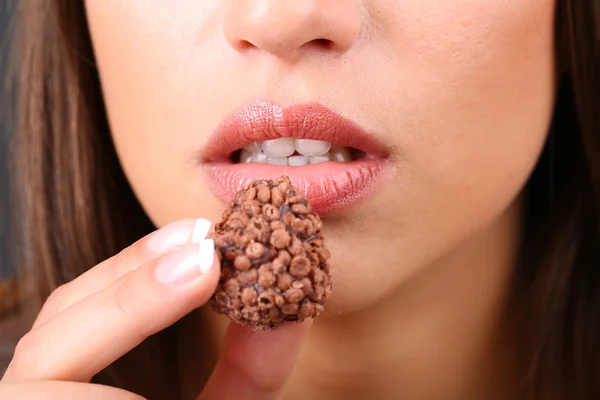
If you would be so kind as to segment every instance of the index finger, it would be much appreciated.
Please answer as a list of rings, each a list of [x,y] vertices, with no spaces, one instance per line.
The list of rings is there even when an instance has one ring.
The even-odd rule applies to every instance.
[[[201,218],[175,221],[155,231],[140,239],[114,256],[93,267],[72,281],[63,285],[59,290],[54,292],[41,311],[33,325],[34,329],[49,319],[57,315],[72,305],[108,287],[125,274],[137,268],[144,263],[157,258],[189,243],[197,243],[206,237],[211,227],[211,222]]]
[[[198,400],[232,399],[257,400],[279,399],[284,387],[292,371],[310,327],[312,321],[307,320],[302,323],[293,323],[285,324],[276,330],[263,332],[255,332],[242,325],[234,323],[230,324],[225,338],[222,356],[205,387]]]

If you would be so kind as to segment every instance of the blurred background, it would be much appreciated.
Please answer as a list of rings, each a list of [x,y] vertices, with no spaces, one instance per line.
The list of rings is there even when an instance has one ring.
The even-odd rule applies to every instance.
[[[8,60],[11,54],[9,49],[12,42],[10,34],[11,20],[11,5],[14,1],[0,0],[0,376],[11,358],[14,347],[27,325],[19,313],[15,313],[12,305],[14,297],[13,292],[16,266],[10,262],[9,252],[10,232],[8,225],[8,219],[10,212],[8,207],[9,181],[8,158],[10,154],[9,143],[13,132],[10,121],[13,113],[11,96],[8,91],[7,72]]]
[[[4,100],[0,105],[0,200],[3,204],[0,207],[0,280],[10,274],[10,268],[8,265],[8,259],[6,250],[7,234],[7,207],[5,207],[8,193],[7,153],[9,131],[8,122],[6,116],[6,105]],[[0,82],[2,82],[2,95],[0,99],[4,99],[7,89],[4,83],[6,81],[5,74],[7,61],[8,29],[8,6],[3,2],[0,6]]]

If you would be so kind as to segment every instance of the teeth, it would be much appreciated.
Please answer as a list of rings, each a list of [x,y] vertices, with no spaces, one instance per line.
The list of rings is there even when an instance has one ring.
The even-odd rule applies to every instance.
[[[271,157],[268,157],[267,161],[269,164],[283,166],[287,166],[288,164],[288,159],[287,157],[283,157],[279,158],[280,157],[275,158]]]
[[[252,142],[244,147],[243,149],[250,153],[257,153],[261,152],[262,146],[262,142]]]
[[[267,162],[267,155],[262,153],[253,153],[251,159],[252,162]]]
[[[331,160],[329,153],[326,153],[328,154],[317,156],[315,156],[309,157],[309,164],[317,164],[327,162]]]
[[[292,155],[295,151],[295,138],[277,138],[279,139],[268,140],[263,142],[262,148],[264,153],[269,157],[287,157]]]
[[[296,151],[301,154],[307,156],[317,156],[322,155],[328,152],[331,147],[331,143],[324,141],[319,140],[303,139],[296,139],[295,144]]]
[[[309,158],[305,156],[292,156],[288,158],[288,162],[289,166],[301,166],[308,165],[309,161]]]
[[[331,160],[338,162],[347,162],[351,161],[351,157],[350,152],[347,148],[338,146],[333,146],[330,152],[331,156]]]
[[[252,152],[246,151],[248,150],[243,149],[240,154],[240,157],[239,162],[242,163],[246,162],[250,162],[252,158]]]
[[[241,150],[239,162],[242,163],[254,162],[263,163],[280,166],[302,166],[310,164],[317,164],[330,161],[343,162],[348,162],[352,160],[350,151],[348,148],[337,145],[333,145],[326,141],[307,139],[280,138],[261,142],[254,142],[247,145]]]

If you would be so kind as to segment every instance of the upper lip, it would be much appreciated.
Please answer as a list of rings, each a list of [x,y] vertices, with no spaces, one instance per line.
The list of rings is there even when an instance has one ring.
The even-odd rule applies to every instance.
[[[316,103],[297,104],[283,107],[264,101],[257,101],[248,104],[229,115],[218,127],[212,136],[203,153],[203,161],[216,161],[229,159],[232,153],[252,142],[288,137],[328,141],[338,145],[355,148],[369,155],[379,157],[385,157],[387,153],[385,146],[355,123],[341,116],[323,105]]]

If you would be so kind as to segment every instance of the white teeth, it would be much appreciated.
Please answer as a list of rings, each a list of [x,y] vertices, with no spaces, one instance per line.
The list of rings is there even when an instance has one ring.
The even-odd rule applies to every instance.
[[[333,145],[327,141],[307,139],[296,139],[288,137],[250,143],[241,150],[239,162],[244,163],[251,162],[266,163],[279,166],[302,166],[310,164],[317,164],[330,161],[343,162],[348,162],[352,160],[350,151],[348,148],[337,145]]]
[[[309,161],[309,158],[305,156],[292,156],[288,158],[288,162],[289,166],[301,166],[308,165]]]
[[[327,162],[331,160],[329,153],[326,153],[328,154],[317,156],[309,157],[309,164],[315,164]]]
[[[257,153],[261,152],[262,146],[262,142],[252,142],[245,146],[244,147],[243,149],[250,153]]]
[[[246,151],[248,150],[243,149],[240,154],[240,157],[239,162],[243,163],[246,162],[250,162],[252,158],[252,152]]]
[[[333,146],[330,152],[331,156],[331,160],[338,162],[347,162],[351,161],[351,157],[350,152],[346,147]]]
[[[328,152],[331,147],[331,143],[326,141],[306,139],[296,139],[295,147],[297,152],[303,155],[308,156],[317,156],[322,155]]]
[[[252,162],[267,162],[267,155],[262,153],[253,153],[251,159]]]
[[[263,142],[262,148],[264,153],[269,157],[279,158],[280,157],[286,157],[290,156],[294,153],[295,149],[295,138],[277,138],[279,139],[268,140]]]
[[[268,157],[267,161],[269,164],[283,166],[287,166],[288,164],[288,159],[287,157],[283,157],[279,158]]]

